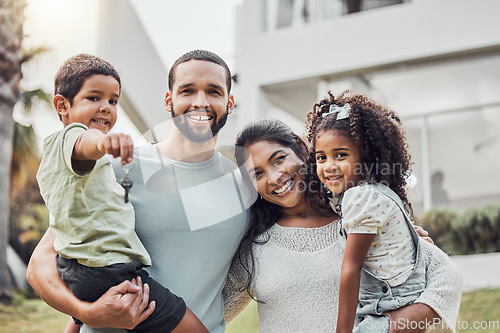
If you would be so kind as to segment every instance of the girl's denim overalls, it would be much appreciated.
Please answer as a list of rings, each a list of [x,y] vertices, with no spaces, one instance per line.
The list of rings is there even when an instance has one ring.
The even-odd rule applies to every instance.
[[[371,184],[378,190],[396,203],[402,211],[408,226],[416,250],[414,256],[414,260],[415,264],[412,273],[404,283],[395,287],[391,287],[388,283],[375,276],[364,267],[361,273],[359,297],[357,312],[357,321],[358,325],[353,332],[365,333],[388,332],[390,324],[388,316],[382,314],[387,311],[394,310],[413,303],[419,296],[425,288],[426,284],[425,277],[425,267],[419,242],[419,237],[414,229],[407,211],[398,195],[388,187],[381,184]],[[341,230],[341,234],[346,235],[345,230]],[[393,323],[396,325],[403,325],[406,323]]]

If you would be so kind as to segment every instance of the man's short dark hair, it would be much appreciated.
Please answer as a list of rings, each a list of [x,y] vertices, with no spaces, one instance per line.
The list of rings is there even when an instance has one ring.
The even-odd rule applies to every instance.
[[[55,77],[55,86],[54,93],[55,95],[60,94],[69,100],[72,105],[74,97],[78,94],[86,79],[95,74],[107,75],[111,76],[117,80],[121,89],[121,81],[117,70],[108,62],[98,57],[87,54],[80,54],[70,58],[63,63],[59,69]]]
[[[172,91],[174,85],[175,77],[175,72],[178,65],[192,60],[208,61],[217,64],[221,66],[225,69],[226,73],[226,81],[228,93],[230,93],[231,89],[231,73],[229,68],[224,60],[213,52],[205,50],[194,50],[184,54],[177,59],[171,67],[168,77],[168,85],[170,90]]]

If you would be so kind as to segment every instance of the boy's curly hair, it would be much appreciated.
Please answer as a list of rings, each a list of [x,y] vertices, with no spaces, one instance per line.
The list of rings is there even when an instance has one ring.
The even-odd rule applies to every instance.
[[[352,140],[359,147],[362,165],[359,171],[362,183],[381,183],[391,188],[411,210],[411,206],[408,200],[406,189],[406,181],[411,172],[411,160],[405,135],[400,118],[392,111],[378,103],[361,94],[355,94],[348,90],[335,97],[329,90],[328,96],[314,105],[312,110],[308,112],[306,122],[307,139],[311,145],[309,160],[311,167],[310,177],[317,177],[315,162],[315,149],[316,139],[319,133],[332,130]],[[348,103],[350,107],[350,113],[348,118],[337,120],[337,113],[323,117],[323,114],[328,113],[332,104],[341,107]],[[310,184],[321,184],[317,181]],[[324,192],[320,187],[316,190]]]

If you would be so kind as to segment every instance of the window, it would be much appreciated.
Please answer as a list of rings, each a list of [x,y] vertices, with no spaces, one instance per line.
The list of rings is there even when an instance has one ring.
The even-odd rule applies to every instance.
[[[264,30],[269,31],[303,25],[320,21],[332,19],[336,17],[361,11],[409,2],[409,0],[263,0],[264,14],[265,21]]]

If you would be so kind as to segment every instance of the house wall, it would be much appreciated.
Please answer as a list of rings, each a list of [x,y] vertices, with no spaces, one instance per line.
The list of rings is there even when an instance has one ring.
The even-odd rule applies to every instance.
[[[451,205],[461,208],[472,205],[500,202],[500,177],[496,171],[499,167],[500,139],[494,133],[500,133],[500,126],[494,123],[500,120],[500,100],[490,87],[500,87],[500,79],[493,74],[488,82],[481,79],[481,73],[471,73],[477,64],[484,64],[481,70],[499,71],[500,65],[500,23],[496,16],[500,9],[500,2],[494,0],[477,2],[458,0],[417,0],[319,21],[277,29],[265,29],[266,0],[246,0],[238,10],[237,61],[239,111],[236,125],[239,129],[252,120],[285,112],[292,115],[294,129],[304,120],[308,109],[327,90],[313,92],[333,86],[339,87],[338,82],[347,79],[353,89],[363,92],[364,86],[355,80],[359,78],[375,77],[371,82],[386,93],[387,101],[402,106],[397,111],[405,122],[414,163],[414,172],[419,181],[410,194],[419,214],[436,205],[433,201],[432,175],[441,169],[445,174],[444,187],[448,194]],[[400,74],[391,84],[414,82],[404,94],[391,99],[391,86],[375,78],[380,73],[393,71]],[[298,98],[307,100],[298,111],[292,107]],[[429,79],[422,84],[416,80],[425,72]],[[487,117],[483,109],[492,108]],[[277,103],[282,111],[276,112]],[[460,85],[461,80],[469,84]]]

